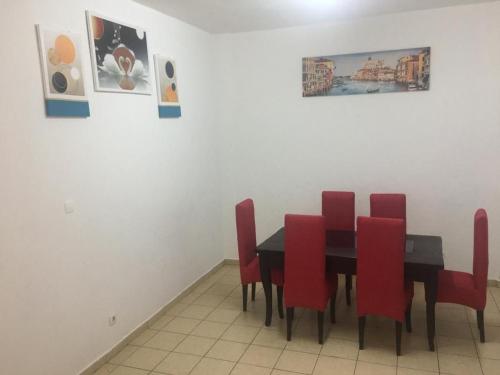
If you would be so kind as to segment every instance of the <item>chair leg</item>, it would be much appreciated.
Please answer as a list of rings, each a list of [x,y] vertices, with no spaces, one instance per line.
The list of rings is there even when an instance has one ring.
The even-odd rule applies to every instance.
[[[479,330],[480,336],[480,342],[483,343],[485,342],[485,338],[484,319],[484,310],[477,310],[476,312],[477,318],[477,322]]]
[[[320,345],[322,345],[324,341],[324,312],[322,311],[318,311],[317,315],[318,323],[318,341]]]
[[[253,284],[252,282],[251,298],[252,301],[255,301],[255,295],[256,287],[256,283],[254,282]]]
[[[366,321],[366,316],[362,316],[358,317],[358,323],[359,343],[359,349],[362,350],[364,349],[364,332]]]
[[[277,295],[278,311],[280,319],[282,319],[284,318],[283,305],[283,288],[282,286],[278,286],[276,287],[277,291]]]
[[[335,312],[336,299],[337,291],[335,291],[335,293],[331,296],[330,303],[330,322],[333,324],[337,323],[336,322],[336,310]]]
[[[286,314],[287,332],[287,341],[291,341],[292,327],[293,318],[294,312],[294,308],[292,307],[287,307],[286,310]]]
[[[405,313],[405,317],[406,327],[407,332],[411,333],[412,332],[412,328],[411,315],[412,302],[410,302]]]
[[[401,346],[402,328],[402,322],[398,321],[395,321],[396,333],[396,350],[397,356],[400,356],[401,354]]]
[[[347,274],[345,275],[346,293],[346,302],[349,307],[351,304],[351,299],[352,281],[352,276],[351,274]]]
[[[242,285],[243,304],[243,311],[247,311],[247,306],[248,288],[248,284],[246,285]]]

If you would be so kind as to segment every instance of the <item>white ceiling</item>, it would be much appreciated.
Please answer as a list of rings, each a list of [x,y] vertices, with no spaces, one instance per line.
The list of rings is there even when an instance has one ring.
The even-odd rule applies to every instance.
[[[340,19],[369,16],[408,11],[492,1],[496,0],[134,0],[136,1],[212,33],[229,33],[270,29],[327,22]]]

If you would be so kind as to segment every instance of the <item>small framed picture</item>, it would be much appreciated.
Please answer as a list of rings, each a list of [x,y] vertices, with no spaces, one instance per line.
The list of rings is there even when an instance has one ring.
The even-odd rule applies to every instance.
[[[173,118],[181,116],[181,110],[179,98],[177,75],[177,68],[174,60],[158,54],[154,56],[155,62],[156,80],[158,101],[159,113],[159,118]]]

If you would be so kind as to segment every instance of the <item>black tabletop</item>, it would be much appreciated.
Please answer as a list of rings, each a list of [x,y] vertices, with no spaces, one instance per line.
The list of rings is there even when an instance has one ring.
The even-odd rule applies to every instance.
[[[423,235],[407,234],[406,239],[405,263],[410,264],[430,266],[442,269],[444,266],[441,237],[437,236]],[[352,231],[327,231],[326,240],[327,238],[326,256],[330,257],[350,259],[356,259],[356,233]],[[257,252],[276,253],[274,254],[284,253],[284,227],[280,229],[259,245],[257,247]]]

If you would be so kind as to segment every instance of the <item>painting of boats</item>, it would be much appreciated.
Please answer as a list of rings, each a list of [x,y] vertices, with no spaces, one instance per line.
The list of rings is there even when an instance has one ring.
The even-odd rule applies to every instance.
[[[429,90],[430,84],[430,47],[350,54],[313,57],[302,58],[302,75],[303,97],[386,93],[393,92],[401,92],[424,91]]]

